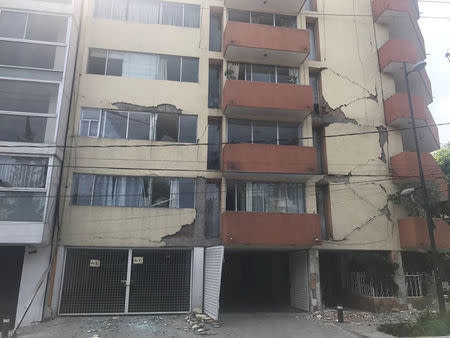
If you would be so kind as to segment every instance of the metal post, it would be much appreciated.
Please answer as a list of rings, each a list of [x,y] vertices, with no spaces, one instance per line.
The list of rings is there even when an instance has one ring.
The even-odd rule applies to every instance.
[[[8,338],[9,334],[10,318],[2,318],[1,327],[1,338]]]
[[[424,196],[424,207],[426,216],[427,224],[431,247],[432,255],[432,261],[435,278],[437,297],[438,299],[439,309],[442,314],[446,312],[446,308],[439,266],[439,258],[435,243],[434,232],[435,225],[432,217],[429,211],[429,203],[428,194],[425,181],[422,164],[418,138],[417,135],[415,120],[412,101],[407,68],[406,63],[403,61],[403,66],[407,90],[411,118],[416,151],[419,170],[420,181]]]
[[[343,311],[343,307],[342,305],[338,305],[337,308],[337,313],[338,321],[339,323],[343,323],[344,322]]]

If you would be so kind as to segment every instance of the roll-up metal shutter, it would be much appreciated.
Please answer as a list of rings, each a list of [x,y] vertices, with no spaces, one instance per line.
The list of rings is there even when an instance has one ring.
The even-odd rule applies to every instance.
[[[219,303],[221,283],[224,248],[223,246],[205,248],[204,278],[204,313],[217,320],[219,313]]]
[[[309,304],[308,281],[307,252],[302,251],[295,252],[291,252],[289,257],[291,286],[290,292],[291,302],[291,306],[305,311],[309,311]]]

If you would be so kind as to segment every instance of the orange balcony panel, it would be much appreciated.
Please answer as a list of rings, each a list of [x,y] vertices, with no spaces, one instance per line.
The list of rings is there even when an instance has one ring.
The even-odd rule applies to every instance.
[[[234,80],[228,79],[225,84],[222,97],[222,106],[224,110],[224,114],[230,117],[240,117],[256,119],[261,119],[300,122],[312,111],[313,103],[313,92],[311,86],[279,83],[271,83]]]
[[[406,180],[419,181],[419,169],[417,160],[417,156],[415,152],[403,152],[391,157],[390,161],[391,169],[395,180]],[[440,193],[441,191],[441,200],[448,200],[448,189],[446,180],[443,171],[431,154],[425,153],[421,153],[421,158],[425,179],[428,182],[433,182]]]
[[[403,62],[410,64],[414,64],[425,59],[420,56],[417,46],[414,42],[407,40],[396,40],[390,39],[379,49],[379,53],[380,69],[385,72],[393,74],[399,74],[401,77],[403,74]]]
[[[224,55],[226,59],[243,62],[255,62],[280,65],[300,65],[306,58],[310,51],[309,35],[307,31],[302,29],[295,29],[283,27],[276,27],[267,25],[238,22],[229,21],[224,32],[223,45]]]
[[[312,147],[278,145],[256,144],[251,144],[244,143],[240,144],[228,144],[223,147],[223,171],[228,172],[259,173],[272,174],[312,175],[318,172],[317,157],[317,153],[316,148]]]
[[[263,1],[257,0],[225,0],[225,7],[229,8],[245,10],[277,13],[290,14],[298,14],[302,8],[306,0],[267,0]]]
[[[392,20],[400,17],[407,16],[413,18],[417,20],[419,17],[419,12],[417,6],[411,0],[373,0],[373,11],[374,21],[384,23],[388,20]]]
[[[430,104],[433,100],[431,83],[428,76],[426,71],[424,69],[419,72],[414,72],[409,75],[409,79],[410,87],[412,95],[422,96],[426,104]],[[406,84],[403,72],[399,73],[397,72],[392,75],[396,78],[395,84],[396,88],[396,92],[401,93],[406,93],[407,91]],[[411,69],[411,65],[407,68]]]
[[[321,244],[320,216],[316,214],[271,213],[244,212],[234,211],[225,211],[221,217],[221,231],[222,241],[224,245],[271,245],[276,246],[285,245],[306,247],[310,247]]]
[[[419,217],[409,217],[411,218],[400,219],[398,223],[401,249],[406,250],[412,250],[425,251],[431,249],[427,224],[426,219]],[[450,252],[450,225],[441,219],[434,219],[435,226],[434,235],[437,249],[441,251]]]
[[[409,104],[407,94],[401,93],[396,93],[384,102],[384,106],[386,123],[392,127],[401,129],[404,147],[411,149],[415,149],[413,136],[412,123]],[[414,95],[412,98],[414,115],[417,128],[416,130],[421,141],[421,150],[425,152],[431,152],[439,149],[439,134],[433,118],[424,100],[421,96]]]

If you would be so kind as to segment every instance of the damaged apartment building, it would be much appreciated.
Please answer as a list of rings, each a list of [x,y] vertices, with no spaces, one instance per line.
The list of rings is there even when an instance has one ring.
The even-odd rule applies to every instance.
[[[409,217],[407,210],[389,201],[388,196],[398,191],[402,181],[417,182],[418,170],[402,68],[425,59],[424,41],[417,24],[418,16],[417,0],[199,0],[167,1],[137,0],[95,0],[83,2],[76,67],[59,202],[59,227],[55,233],[56,253],[47,287],[45,315],[176,313],[202,311],[217,319],[220,311],[281,311],[293,308],[309,312],[345,299],[353,305],[369,308],[382,299],[387,307],[407,304],[409,286],[402,262],[402,251],[427,251],[425,219]],[[425,71],[409,76],[427,179],[442,188],[441,200],[448,197],[441,170],[429,153],[439,148],[438,132],[427,105],[432,101],[431,86]],[[369,257],[374,254],[396,267],[394,277],[399,292],[380,294],[358,292],[363,272],[349,263],[352,257]],[[440,250],[450,250],[449,230],[437,221],[436,236]]]

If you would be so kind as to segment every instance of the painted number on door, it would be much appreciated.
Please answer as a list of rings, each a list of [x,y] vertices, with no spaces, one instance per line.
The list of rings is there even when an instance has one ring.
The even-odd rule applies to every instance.
[[[143,257],[133,257],[133,264],[143,264]]]
[[[95,259],[91,259],[90,262],[90,267],[92,267],[99,268],[100,266],[100,260]]]

